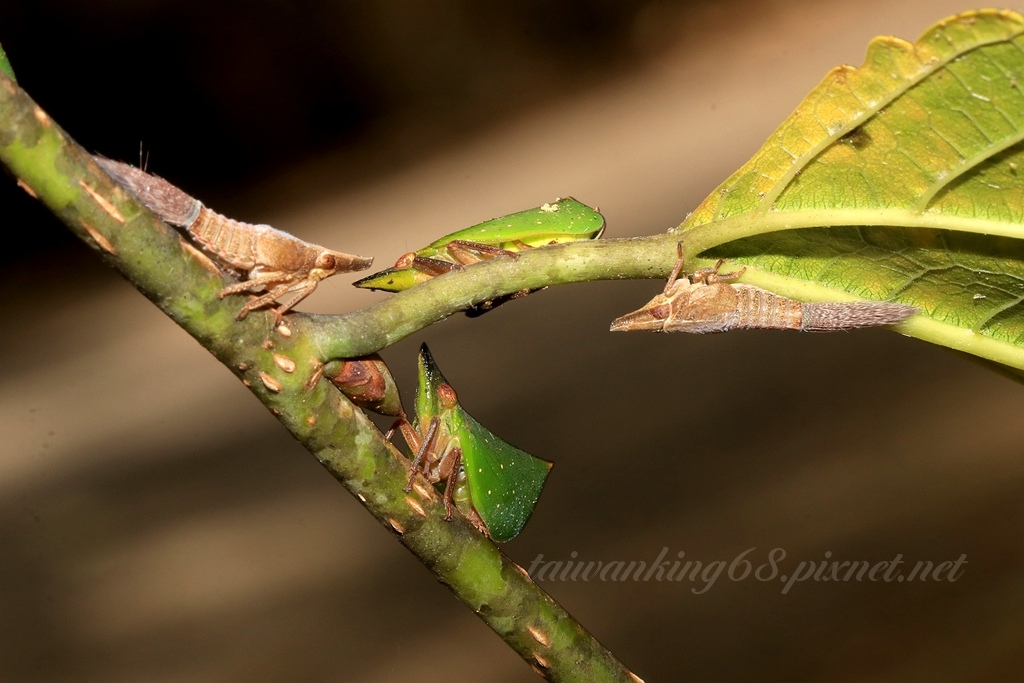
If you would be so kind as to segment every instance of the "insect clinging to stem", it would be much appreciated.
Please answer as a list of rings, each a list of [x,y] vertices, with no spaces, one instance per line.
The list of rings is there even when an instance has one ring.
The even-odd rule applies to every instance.
[[[356,405],[397,419],[385,437],[389,442],[396,430],[401,433],[409,447],[413,461],[406,490],[410,491],[417,475],[421,474],[431,483],[442,488],[447,520],[451,519],[457,507],[479,531],[500,542],[511,540],[518,534],[531,516],[552,465],[511,445],[480,424],[461,407],[457,394],[438,369],[427,347],[423,345],[420,351],[415,423],[410,422],[403,408],[394,379],[381,358],[376,355],[328,363],[314,374],[311,384],[322,376],[330,381]]]
[[[422,345],[419,358],[419,385],[416,402],[417,412],[415,426],[404,419],[397,425],[414,455],[407,491],[411,490],[416,475],[420,473],[430,482],[439,486],[443,483],[446,518],[451,519],[455,506],[481,531],[499,542],[509,541],[519,533],[532,514],[553,464],[518,449],[491,432],[463,409],[454,390],[441,373],[427,347]]]
[[[916,307],[896,302],[870,301],[835,302],[800,302],[755,286],[728,282],[741,277],[746,268],[730,273],[719,273],[724,261],[720,260],[713,268],[701,269],[688,276],[679,277],[684,263],[682,243],[677,246],[679,256],[663,291],[638,310],[620,317],[612,322],[610,331],[628,331],[685,332],[698,334],[724,332],[735,329],[787,329],[811,331],[837,331],[899,323],[918,312]]]
[[[417,251],[408,253],[399,258],[394,267],[371,275],[353,283],[358,287],[393,292],[402,291],[438,275],[498,256],[517,257],[517,253],[528,249],[599,238],[605,229],[604,217],[597,211],[568,196],[535,208],[499,217],[446,235]]]
[[[371,354],[364,357],[334,361],[320,367],[310,381],[310,387],[322,375],[337,387],[354,404],[383,415],[405,419],[406,415],[403,408],[396,383],[388,367],[378,354]]]
[[[95,162],[165,222],[185,229],[194,241],[206,251],[217,258],[227,271],[236,276],[246,275],[246,279],[220,290],[219,297],[248,292],[260,294],[246,303],[236,318],[243,319],[251,311],[278,303],[274,311],[276,325],[280,323],[283,315],[315,290],[320,281],[339,273],[363,270],[371,265],[373,259],[336,251],[304,241],[267,225],[250,224],[234,220],[210,210],[199,201],[160,177],[154,176],[121,162],[95,156]]]

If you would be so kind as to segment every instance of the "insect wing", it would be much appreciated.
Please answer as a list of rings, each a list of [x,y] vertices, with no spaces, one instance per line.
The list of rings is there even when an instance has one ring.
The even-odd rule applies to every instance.
[[[572,198],[565,198],[539,207],[507,215],[446,235],[417,252],[418,255],[446,259],[444,248],[450,241],[461,240],[494,246],[511,251],[521,251],[520,243],[532,247],[597,238],[603,233],[605,221],[600,213]]]
[[[571,198],[565,198],[539,207],[497,218],[448,234],[416,252],[417,256],[455,263],[445,247],[456,240],[486,245],[513,252],[521,251],[523,246],[536,247],[599,238],[605,227],[604,217],[594,209]],[[392,268],[373,274],[354,283],[356,287],[393,292],[398,292],[430,279],[432,275],[420,271],[411,266],[407,268]]]
[[[489,531],[492,538],[500,542],[509,541],[518,535],[532,514],[552,466],[551,462],[538,458],[515,447],[494,434],[459,407],[451,413],[451,432],[458,435],[472,504]]]
[[[679,331],[697,334],[721,332],[729,330],[736,324],[737,310],[739,305],[738,290],[732,285],[721,283],[709,285],[699,283],[691,286],[686,306],[680,310],[677,319],[666,321],[665,331],[670,332]]]

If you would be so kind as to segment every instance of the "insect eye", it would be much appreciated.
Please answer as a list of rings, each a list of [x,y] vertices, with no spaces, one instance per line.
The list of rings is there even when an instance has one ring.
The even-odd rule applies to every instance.
[[[441,383],[438,388],[438,395],[442,404],[446,408],[450,408],[456,406],[458,402],[456,393],[452,387],[445,383]]]
[[[650,313],[653,318],[657,320],[663,320],[668,318],[670,313],[670,306],[667,304],[660,304],[651,309]]]
[[[332,254],[322,254],[320,258],[320,267],[327,269],[334,269],[336,266],[336,257]]]

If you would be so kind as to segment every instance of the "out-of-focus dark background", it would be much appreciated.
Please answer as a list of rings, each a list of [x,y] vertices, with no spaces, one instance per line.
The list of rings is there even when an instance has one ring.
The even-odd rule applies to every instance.
[[[654,561],[662,551],[705,563],[745,556],[757,566],[781,548],[783,574],[805,561],[957,560],[968,559],[957,582],[801,582],[784,595],[779,580],[655,581],[547,581],[544,586],[646,681],[1015,680],[1024,664],[1020,622],[1024,609],[1024,466],[1019,421],[1024,388],[950,353],[881,330],[829,335],[753,331],[708,337],[607,334],[609,320],[647,300],[660,284],[630,281],[552,288],[473,320],[456,316],[384,352],[410,401],[416,348],[426,340],[469,411],[509,441],[557,463],[531,524],[505,551],[516,560]],[[472,2],[98,2],[0,1],[0,38],[24,87],[66,129],[89,149],[137,164],[140,145],[151,169],[234,218],[273,225],[329,247],[376,256],[379,266],[454,229],[569,194],[603,209],[610,238],[664,231],[746,160],[830,67],[861,62],[869,38],[888,33],[914,40],[932,22],[969,6],[940,0]],[[33,245],[1,252],[6,369],[0,376],[0,681],[530,681],[535,674],[405,552],[226,371],[7,179],[0,187],[5,233]],[[342,275],[321,286],[302,308],[325,312],[351,311],[383,295],[352,290]]]

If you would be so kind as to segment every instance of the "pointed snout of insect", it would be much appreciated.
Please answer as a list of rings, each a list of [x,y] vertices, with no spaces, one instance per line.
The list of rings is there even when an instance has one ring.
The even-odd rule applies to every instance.
[[[372,264],[374,258],[347,254],[336,252],[336,257],[341,265],[338,271],[348,272],[361,271],[369,268]]]
[[[660,331],[663,329],[664,321],[655,318],[648,309],[640,309],[615,319],[611,324],[610,331]]]

